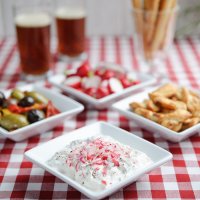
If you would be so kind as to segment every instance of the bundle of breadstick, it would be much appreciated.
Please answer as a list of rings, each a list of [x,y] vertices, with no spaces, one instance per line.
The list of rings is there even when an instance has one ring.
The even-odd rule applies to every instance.
[[[132,0],[132,5],[134,9],[133,14],[134,14],[135,26],[137,33],[142,41],[144,53],[145,58],[148,60],[152,59],[156,54],[159,51],[165,48],[165,45],[167,45],[173,32],[172,28],[172,23],[174,22],[175,14],[175,10],[177,6],[177,0]]]
[[[153,92],[149,93],[149,99],[146,99],[142,102],[134,102],[130,103],[130,108],[136,113],[174,131],[179,132],[183,131],[199,123],[200,121],[200,95],[195,92],[184,87],[179,87],[170,83],[169,83],[162,86]]]

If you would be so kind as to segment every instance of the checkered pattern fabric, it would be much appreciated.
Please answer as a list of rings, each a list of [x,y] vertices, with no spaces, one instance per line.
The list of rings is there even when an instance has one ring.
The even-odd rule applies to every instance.
[[[130,121],[116,112],[109,110],[105,110],[97,111],[87,106],[86,110],[74,118],[64,121],[62,125],[55,128],[52,131],[36,136],[24,141],[16,143],[0,136],[0,199],[87,199],[86,197],[65,183],[24,158],[24,152],[51,139],[70,131],[96,121],[100,120],[107,121],[147,140],[169,151],[174,155],[173,160],[143,176],[136,182],[130,185],[107,198],[111,200],[120,199],[200,199],[200,136],[198,133],[191,137],[180,143],[172,143],[161,138],[155,133],[151,133],[138,127],[133,121]],[[187,39],[175,42],[173,46],[170,50],[170,54],[159,67],[159,71],[167,75],[169,79],[181,85],[190,86],[199,89],[200,85],[200,42],[199,38],[187,38]],[[121,64],[126,68],[138,71],[145,71],[148,67],[141,60],[136,47],[132,38],[107,37],[105,38],[93,38],[87,39],[87,52],[91,63],[94,67],[99,61],[106,61],[115,62]],[[20,80],[19,59],[15,40],[11,38],[0,40],[0,88],[3,89],[14,87],[25,83]],[[53,59],[55,66],[52,72],[57,73],[74,66],[59,61],[55,53]],[[52,51],[55,52],[55,42],[52,43]]]

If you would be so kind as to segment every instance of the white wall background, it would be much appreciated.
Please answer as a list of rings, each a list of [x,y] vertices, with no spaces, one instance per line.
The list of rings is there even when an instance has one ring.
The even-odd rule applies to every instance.
[[[133,23],[131,18],[130,7],[130,0],[84,0],[86,1],[88,17],[87,20],[87,35],[91,36],[96,35],[94,36],[103,35],[131,35],[133,31]],[[13,14],[13,8],[14,4],[17,5],[24,4],[31,4],[39,2],[43,4],[54,4],[52,3],[58,0],[0,0],[0,36],[7,35],[7,36],[14,35]],[[179,4],[180,4],[182,8],[188,5],[193,5],[197,3],[200,4],[200,0],[179,0]],[[180,19],[181,23],[185,23],[186,18]],[[199,15],[198,14],[200,20],[200,13]]]

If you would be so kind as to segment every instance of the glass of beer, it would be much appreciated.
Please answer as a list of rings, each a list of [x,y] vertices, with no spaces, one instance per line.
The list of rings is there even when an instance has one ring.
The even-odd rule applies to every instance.
[[[86,55],[85,54],[85,29],[86,13],[85,9],[84,0],[68,0],[62,1],[56,0],[57,8],[55,13],[57,32],[58,43],[57,50],[61,58],[69,60],[84,59]]]
[[[25,8],[16,8],[15,13],[15,21],[17,41],[19,52],[20,61],[20,65],[22,70],[23,76],[26,80],[34,81],[43,78],[45,78],[48,74],[51,67],[50,41],[50,30],[51,20],[50,16],[48,12],[37,9]]]

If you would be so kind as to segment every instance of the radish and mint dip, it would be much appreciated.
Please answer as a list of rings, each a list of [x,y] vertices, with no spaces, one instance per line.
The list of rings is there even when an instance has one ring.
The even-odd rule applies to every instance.
[[[95,191],[99,191],[107,188],[112,185],[120,182],[130,175],[133,174],[136,169],[145,167],[153,162],[145,153],[134,149],[129,146],[120,143],[114,139],[108,136],[97,136],[84,140],[76,140],[72,142],[68,145],[62,150],[56,153],[48,162],[48,164],[79,183],[87,188],[91,189]]]

